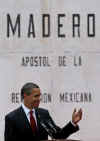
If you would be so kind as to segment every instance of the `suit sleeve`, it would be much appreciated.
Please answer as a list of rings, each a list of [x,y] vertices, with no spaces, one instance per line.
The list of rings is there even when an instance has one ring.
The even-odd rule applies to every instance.
[[[56,132],[52,132],[53,134],[52,133],[53,138],[58,139],[65,139],[73,133],[74,133],[79,130],[79,126],[75,126],[71,124],[73,123],[70,122],[67,124],[62,128],[61,128],[55,124],[50,115],[49,114],[48,112],[48,117],[51,122],[53,129],[51,130],[54,130],[55,128]]]
[[[12,120],[7,116],[5,118],[5,128],[4,137],[4,141],[16,141],[17,137],[16,139],[16,134]]]

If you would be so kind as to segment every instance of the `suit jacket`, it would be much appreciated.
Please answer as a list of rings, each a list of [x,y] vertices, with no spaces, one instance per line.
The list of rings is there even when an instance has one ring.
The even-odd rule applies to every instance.
[[[36,109],[35,112],[36,110],[37,126],[37,133],[34,134],[32,131],[30,124],[28,120],[22,107],[20,107],[17,109],[5,116],[5,131],[4,135],[5,141],[37,141],[44,140],[48,139],[48,135],[49,135],[56,139],[64,139],[68,137],[71,134],[79,130],[79,128],[77,125],[76,127],[71,124],[71,121],[62,128],[58,127],[54,122],[49,114],[48,110],[40,108]]]

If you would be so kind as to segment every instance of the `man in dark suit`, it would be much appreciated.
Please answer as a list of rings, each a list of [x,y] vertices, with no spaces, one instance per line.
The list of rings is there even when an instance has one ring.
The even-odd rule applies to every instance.
[[[21,92],[22,106],[5,116],[5,131],[4,135],[5,141],[37,141],[44,140],[48,139],[48,135],[55,139],[64,139],[66,138],[73,133],[79,130],[79,126],[76,124],[81,120],[82,116],[82,112],[81,108],[77,113],[75,109],[72,115],[72,121],[71,121],[62,128],[58,127],[54,122],[49,114],[48,110],[41,108],[37,108],[39,107],[40,99],[41,94],[39,86],[33,83],[27,83],[22,87]]]

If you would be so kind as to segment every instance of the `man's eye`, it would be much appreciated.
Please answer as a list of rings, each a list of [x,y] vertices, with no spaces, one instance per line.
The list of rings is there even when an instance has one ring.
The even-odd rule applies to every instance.
[[[40,95],[36,95],[33,97],[40,97]]]

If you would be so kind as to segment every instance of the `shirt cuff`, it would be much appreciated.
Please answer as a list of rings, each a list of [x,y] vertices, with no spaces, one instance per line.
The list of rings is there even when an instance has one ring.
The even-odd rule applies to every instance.
[[[76,124],[71,121],[71,124],[76,127],[78,125]]]

